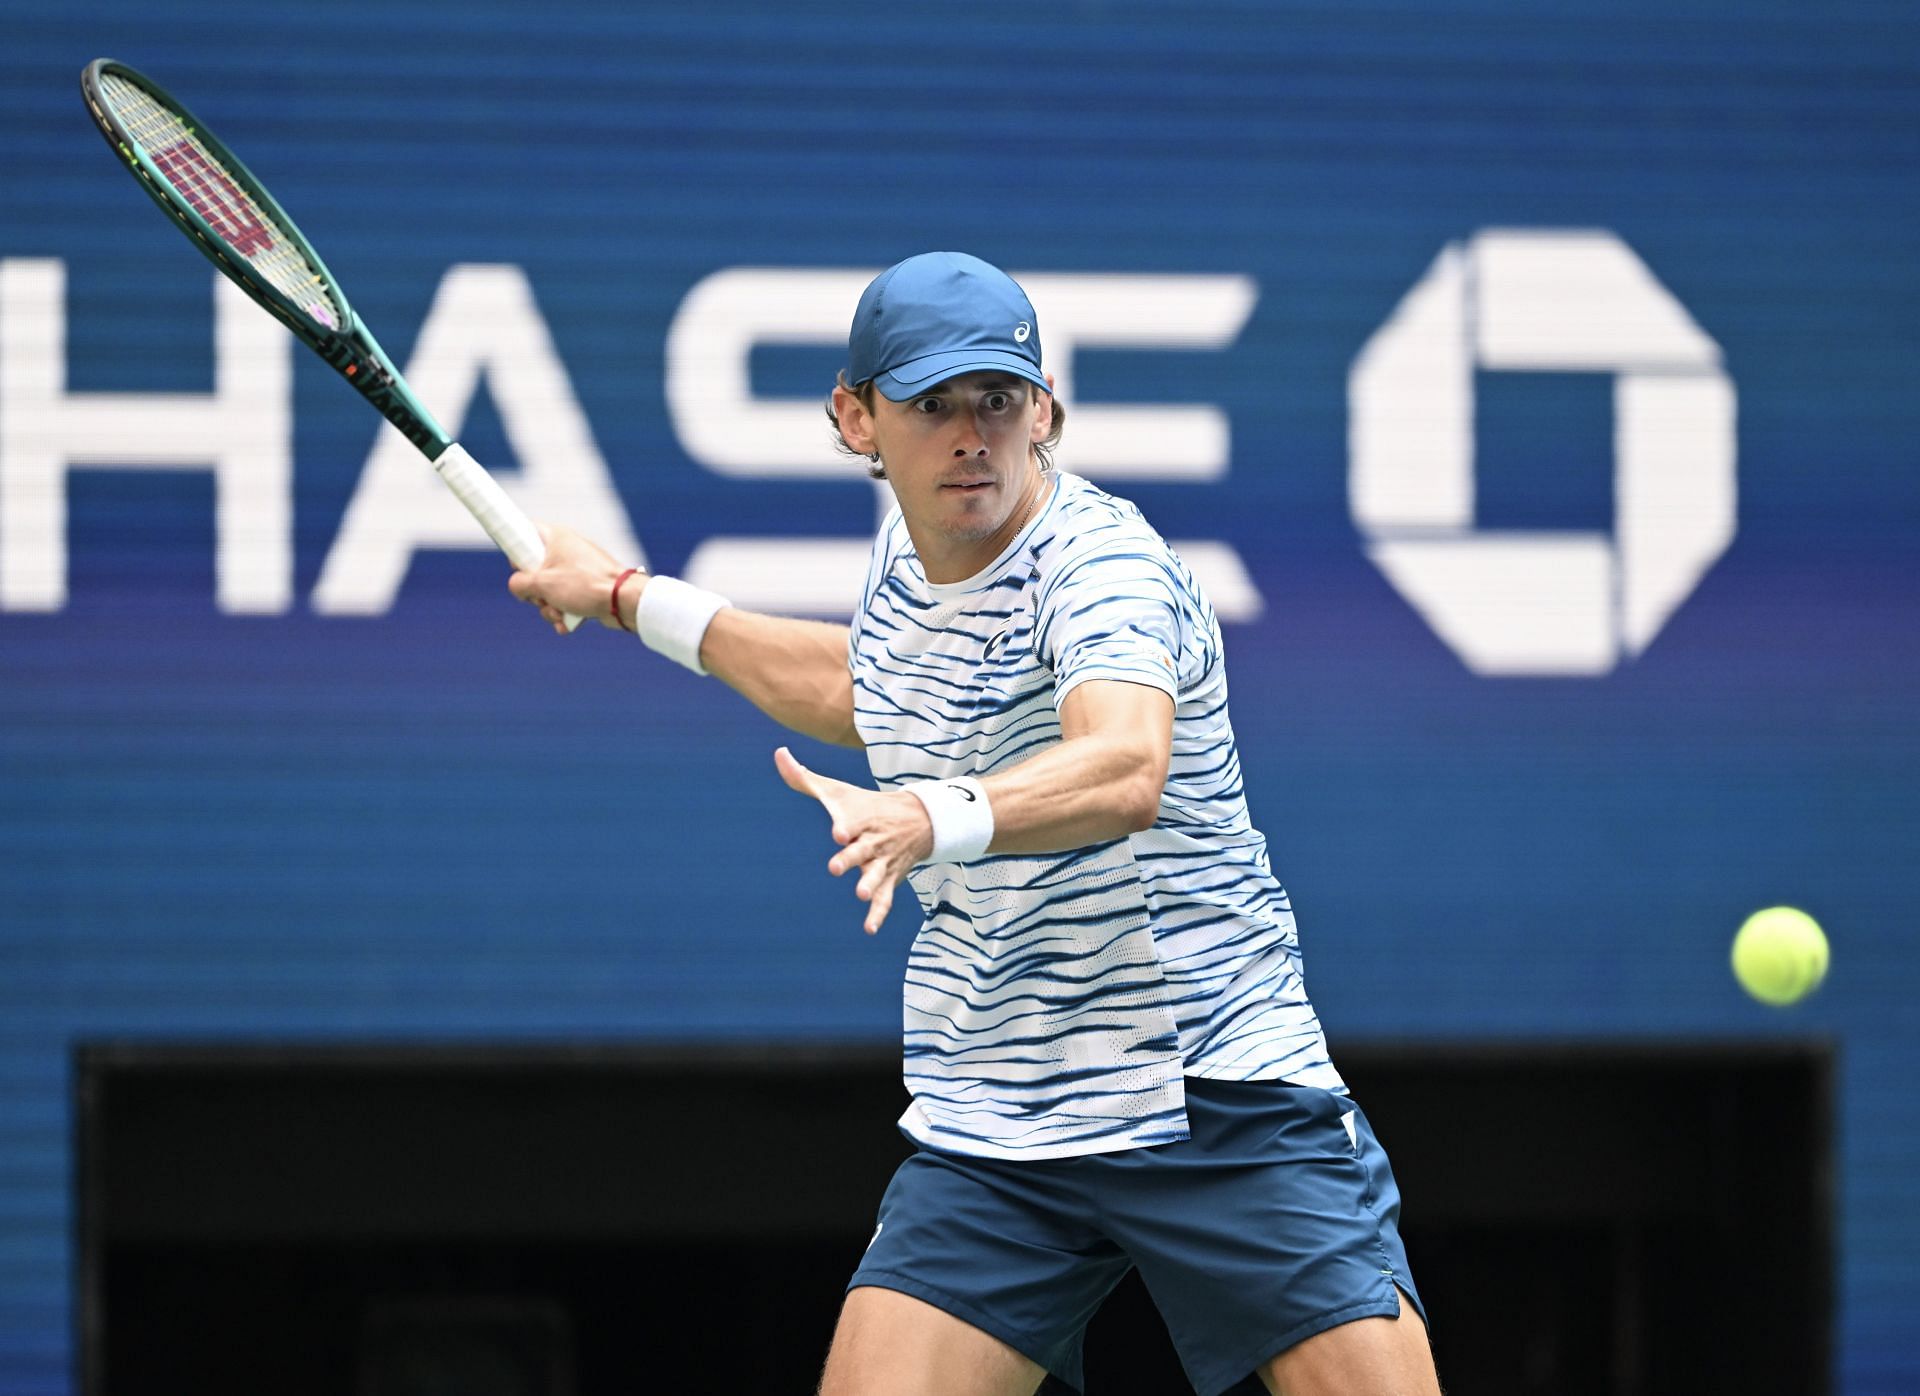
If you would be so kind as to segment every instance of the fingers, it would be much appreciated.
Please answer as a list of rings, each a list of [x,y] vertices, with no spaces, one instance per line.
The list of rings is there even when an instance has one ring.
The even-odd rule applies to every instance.
[[[563,526],[543,521],[534,521],[546,554],[537,566],[515,569],[508,578],[508,589],[516,599],[534,606],[558,634],[569,635],[575,632],[564,620],[570,607],[578,615],[595,615],[605,607],[609,581],[619,570],[611,557],[596,545]],[[593,596],[593,610],[582,604],[581,596]]]
[[[798,761],[787,747],[783,746],[775,750],[774,757],[776,768],[782,779],[790,788],[807,795],[814,795],[813,773]]]
[[[888,914],[901,873],[896,864],[896,854],[886,851],[889,845],[886,821],[860,802],[858,789],[810,771],[784,745],[774,752],[775,769],[790,789],[819,800],[833,818],[833,839],[843,847],[828,860],[828,871],[836,878],[857,867],[863,871],[854,891],[859,899],[870,904],[863,928],[869,935],[877,933]],[[848,807],[865,813],[848,814]],[[874,793],[864,792],[870,801]]]
[[[819,800],[832,819],[831,833],[837,843],[846,844],[855,836],[844,819],[842,802],[835,796],[836,789],[844,789],[843,783],[816,774],[800,763],[785,746],[775,751],[775,767],[785,783],[793,790]]]
[[[880,929],[890,911],[896,879],[889,876],[877,884],[870,896],[871,905],[864,924],[865,934],[874,935]]]
[[[787,747],[777,748],[774,755],[776,768],[785,783],[793,790],[820,800],[835,817],[834,835],[837,841],[845,843],[851,835],[845,832],[834,805],[829,798],[830,792],[843,783],[819,775],[800,763]]]
[[[542,619],[562,636],[574,633],[566,626],[564,612],[538,594],[535,575],[532,571],[516,570],[508,577],[508,589],[515,599],[535,607]]]
[[[529,596],[520,598],[536,607],[542,619],[554,629],[556,633],[565,636],[573,633],[566,624],[565,614],[557,607],[533,597]]]
[[[875,934],[887,917],[900,876],[892,857],[880,851],[880,840],[864,834],[829,860],[828,869],[837,878],[856,866],[863,870],[855,889],[856,898],[871,904],[863,927],[868,934]]]
[[[834,832],[835,838],[845,846],[829,860],[828,871],[837,878],[852,869],[866,864],[875,858],[879,847],[878,842],[869,831],[864,831],[857,837],[849,839],[842,836],[842,829],[837,822]]]

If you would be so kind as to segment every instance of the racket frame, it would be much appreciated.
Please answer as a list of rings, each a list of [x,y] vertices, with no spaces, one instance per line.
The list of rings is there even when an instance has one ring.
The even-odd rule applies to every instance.
[[[190,110],[154,81],[127,65],[104,57],[86,65],[81,81],[84,98],[96,125],[111,148],[125,161],[141,186],[213,264],[329,364],[429,460],[436,461],[455,443],[428,408],[415,396],[384,350],[353,310],[336,278],[284,209],[246,167]],[[321,277],[341,324],[333,329],[323,325],[262,276],[183,196],[117,114],[102,90],[101,79],[110,74],[141,88],[158,104],[173,113],[220,163],[229,179],[271,217],[273,235],[289,240]]]
[[[484,469],[447,432],[412,391],[380,345],[353,310],[337,280],[283,208],[247,168],[190,110],[154,81],[125,64],[102,57],[84,68],[81,81],[85,101],[98,129],[156,203],[218,269],[345,378],[371,405],[430,461],[442,480],[516,566],[528,571],[540,566],[546,548],[537,528]],[[102,84],[110,75],[141,89],[153,102],[177,118],[223,169],[219,172],[266,214],[272,234],[286,240],[316,273],[339,324],[326,326],[264,277],[189,201],[117,113]],[[572,631],[583,617],[567,613],[564,626]]]

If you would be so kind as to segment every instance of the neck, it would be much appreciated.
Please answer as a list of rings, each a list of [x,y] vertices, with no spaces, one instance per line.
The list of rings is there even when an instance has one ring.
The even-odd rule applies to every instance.
[[[976,540],[956,540],[924,536],[930,531],[916,527],[911,519],[906,520],[908,531],[928,581],[938,586],[963,581],[977,574],[995,560],[1034,517],[1052,489],[1051,472],[1043,472],[1036,467],[1030,473],[1028,484],[1016,506],[1004,522],[989,535]]]

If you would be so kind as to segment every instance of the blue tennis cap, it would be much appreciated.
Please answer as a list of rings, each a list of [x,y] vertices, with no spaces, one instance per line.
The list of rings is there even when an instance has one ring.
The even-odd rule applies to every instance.
[[[861,295],[850,331],[847,383],[856,388],[870,380],[889,401],[905,401],[949,378],[972,372],[1002,370],[1050,391],[1041,369],[1041,347],[1036,315],[1026,294],[1013,279],[991,264],[961,252],[930,252],[901,261],[877,277]]]

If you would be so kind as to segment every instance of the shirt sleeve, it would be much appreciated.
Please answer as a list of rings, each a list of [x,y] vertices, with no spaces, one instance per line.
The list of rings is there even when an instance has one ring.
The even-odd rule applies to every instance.
[[[1180,590],[1164,545],[1156,538],[1118,540],[1099,550],[1065,562],[1059,573],[1043,582],[1037,609],[1037,651],[1055,675],[1055,709],[1073,688],[1091,679],[1111,679],[1154,687],[1178,701],[1181,686],[1179,676],[1185,618]]]

